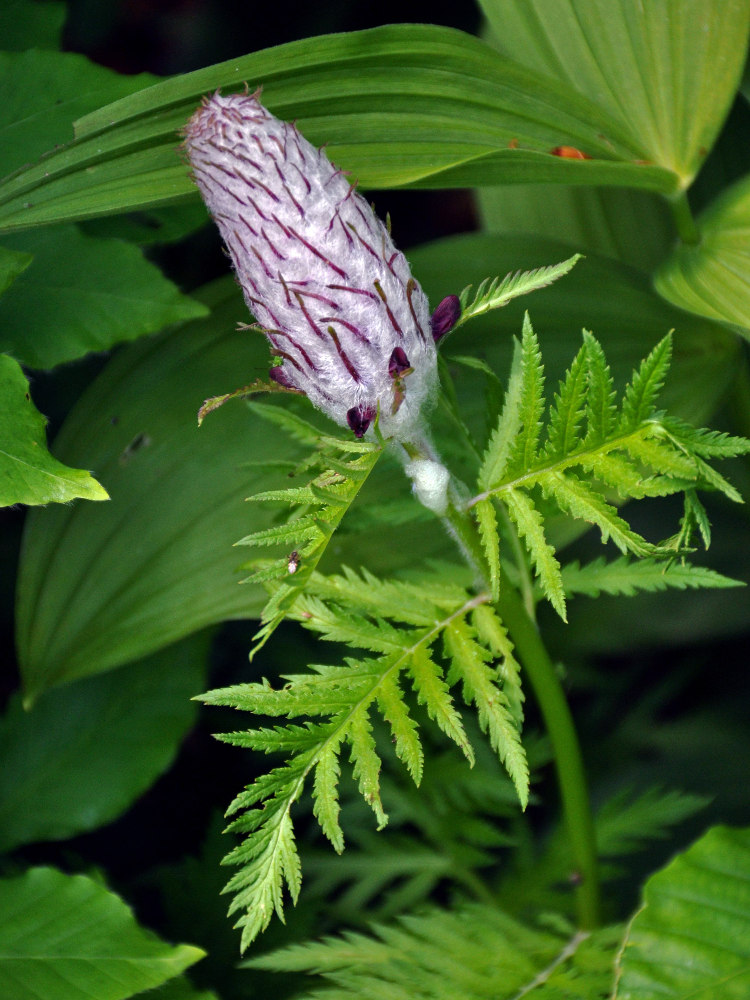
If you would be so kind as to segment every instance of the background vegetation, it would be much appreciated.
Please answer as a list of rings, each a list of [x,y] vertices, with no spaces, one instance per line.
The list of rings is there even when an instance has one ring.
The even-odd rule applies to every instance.
[[[663,402],[682,419],[750,435],[747,341],[750,324],[750,108],[742,77],[750,13],[745,2],[655,2],[638,24],[628,3],[484,1],[480,10],[453,4],[287,4],[275,12],[204,2],[148,5],[12,1],[0,13],[0,313],[3,452],[44,447],[43,413],[55,458],[42,457],[39,475],[3,474],[2,624],[8,652],[0,733],[0,837],[5,947],[18,958],[0,963],[0,991],[15,997],[128,997],[162,983],[167,998],[291,996],[311,988],[301,972],[322,967],[345,996],[369,988],[367,957],[421,970],[414,981],[369,984],[383,995],[440,995],[439,957],[413,944],[452,939],[456,967],[473,969],[474,979],[448,982],[449,995],[483,996],[502,979],[512,997],[544,969],[562,970],[533,987],[540,996],[607,996],[620,929],[576,945],[577,965],[565,964],[565,942],[575,940],[570,866],[544,728],[530,698],[524,731],[533,777],[531,807],[522,820],[496,761],[477,737],[478,765],[470,771],[437,739],[419,792],[387,766],[382,780],[392,822],[380,835],[351,787],[342,800],[348,852],[336,858],[300,803],[299,836],[308,883],[285,927],[275,922],[250,952],[254,968],[238,968],[238,937],[226,915],[223,812],[236,793],[266,769],[266,761],[216,742],[210,734],[237,727],[236,714],[189,700],[207,689],[300,671],[320,655],[310,635],[289,622],[250,666],[247,660],[265,591],[238,583],[236,541],[268,522],[244,497],[277,484],[279,463],[298,461],[305,449],[236,402],[195,427],[200,403],[265,371],[266,349],[235,327],[247,317],[219,244],[175,151],[177,130],[205,91],[262,81],[266,102],[355,175],[384,215],[433,303],[486,277],[587,255],[562,282],[466,325],[445,348],[457,395],[438,411],[435,430],[442,452],[460,473],[471,463],[454,413],[478,439],[508,375],[512,340],[529,308],[553,388],[589,328],[601,340],[619,384],[669,330],[674,330],[674,360]],[[540,606],[541,633],[561,671],[583,745],[607,887],[605,924],[626,921],[640,902],[646,877],[717,824],[746,825],[750,751],[746,715],[747,591],[737,588],[574,598],[565,625]],[[326,557],[329,572],[344,563],[393,577],[452,556],[451,541],[411,499],[398,467],[381,462]],[[653,914],[689,868],[709,871],[717,855],[735,872],[747,871],[747,838],[719,827],[648,884]],[[697,562],[747,582],[750,548],[746,509],[709,497],[714,540]],[[387,925],[380,937],[286,956],[284,975],[267,971],[258,954],[328,933],[366,929],[374,919]],[[681,511],[661,501],[641,503],[630,517],[648,538],[669,534]],[[599,541],[571,533],[561,519],[553,536],[571,562],[599,555]],[[713,986],[713,997],[747,995],[740,955],[737,974]],[[318,40],[309,36],[398,23],[416,25]],[[750,488],[747,461],[726,470],[745,496]],[[646,974],[620,995],[651,997]],[[447,920],[455,905],[466,935],[458,943]],[[63,939],[71,946],[71,963],[48,961]],[[414,915],[427,901],[445,905],[416,925]],[[684,996],[696,984],[685,981],[668,996]],[[388,510],[387,541],[376,513]]]

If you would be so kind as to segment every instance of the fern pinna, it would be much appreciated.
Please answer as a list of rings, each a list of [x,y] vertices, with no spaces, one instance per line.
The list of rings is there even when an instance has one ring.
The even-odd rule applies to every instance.
[[[603,542],[611,540],[623,554],[641,559],[666,559],[659,571],[664,575],[660,584],[633,563],[618,563],[622,589],[657,589],[660,585],[690,586],[695,572],[695,585],[723,585],[710,571],[685,566],[668,577],[670,561],[689,552],[696,529],[707,545],[710,539],[708,519],[695,491],[699,489],[718,490],[734,501],[742,500],[733,486],[707,463],[705,459],[731,457],[748,451],[747,441],[724,434],[696,429],[657,410],[657,399],[669,366],[672,336],[665,337],[644,360],[625,389],[619,407],[610,371],[600,344],[590,333],[584,331],[583,344],[562,381],[549,411],[545,403],[543,369],[537,338],[526,316],[521,342],[516,347],[504,405],[485,453],[478,476],[479,491],[468,503],[478,522],[494,596],[499,594],[500,576],[499,537],[496,504],[500,506],[525,546],[542,590],[562,618],[566,617],[566,580],[554,550],[545,535],[543,511],[537,497],[566,515],[599,527]],[[628,524],[606,494],[613,494],[620,501],[675,494],[684,493],[684,515],[677,535],[656,543],[648,541]]]
[[[209,693],[203,700],[267,716],[307,720],[301,724],[222,735],[222,739],[251,749],[287,754],[286,764],[261,778],[233,802],[229,813],[242,812],[230,828],[249,836],[226,860],[243,866],[227,887],[236,894],[231,909],[242,911],[243,946],[267,925],[274,910],[281,916],[284,883],[295,901],[299,892],[300,874],[290,812],[309,778],[313,781],[314,811],[322,829],[338,852],[345,846],[339,821],[338,788],[341,749],[348,743],[355,780],[382,828],[388,819],[380,797],[380,759],[372,732],[371,713],[378,712],[390,726],[397,755],[418,784],[423,771],[423,753],[418,727],[403,692],[407,682],[432,720],[459,746],[471,764],[474,755],[450,688],[460,685],[464,702],[475,707],[480,724],[507,768],[523,806],[528,799],[528,771],[520,737],[522,698],[513,648],[484,591],[474,595],[458,585],[437,584],[428,577],[418,582],[384,582],[346,570],[342,576],[311,576],[306,592],[297,598],[291,616],[324,637],[368,652],[336,666],[314,665],[310,674],[286,677],[283,689],[273,689],[268,683],[248,684]]]

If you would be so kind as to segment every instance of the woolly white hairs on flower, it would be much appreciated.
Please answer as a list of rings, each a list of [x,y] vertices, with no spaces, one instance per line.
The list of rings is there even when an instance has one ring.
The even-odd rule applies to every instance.
[[[450,481],[450,472],[439,462],[434,460],[421,458],[406,462],[404,466],[405,473],[411,480],[414,493],[421,504],[439,516],[445,515],[449,502],[448,490]]]
[[[261,105],[256,94],[216,96],[206,99],[187,124],[183,140],[196,183],[226,243],[249,309],[264,329],[280,364],[271,369],[270,376],[282,385],[299,390],[340,425],[349,427],[361,437],[379,414],[379,427],[385,438],[407,439],[419,425],[419,413],[436,386],[436,353],[426,296],[412,276],[404,255],[396,249],[386,228],[341,172],[292,125],[278,120]]]

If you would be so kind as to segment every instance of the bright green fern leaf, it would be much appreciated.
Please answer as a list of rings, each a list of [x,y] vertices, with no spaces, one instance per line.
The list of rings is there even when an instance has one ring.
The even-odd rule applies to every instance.
[[[395,755],[416,783],[422,779],[424,755],[412,699],[404,694],[407,683],[431,719],[473,761],[474,755],[455,702],[457,689],[466,705],[474,707],[479,724],[506,769],[523,807],[528,802],[528,768],[520,736],[522,696],[511,642],[484,594],[473,594],[454,584],[435,584],[431,577],[411,582],[382,582],[347,571],[341,576],[310,575],[306,592],[297,596],[291,616],[323,638],[367,651],[365,655],[345,657],[343,665],[314,665],[309,673],[286,677],[284,686],[275,690],[266,681],[209,692],[201,700],[267,716],[295,720],[289,726],[225,734],[224,741],[266,752],[285,752],[287,764],[264,775],[234,800],[229,812],[238,816],[229,828],[248,835],[226,860],[241,867],[227,888],[236,893],[231,912],[238,912],[244,948],[265,928],[273,911],[282,912],[284,886],[295,900],[299,884],[299,868],[291,827],[291,809],[311,776],[315,815],[337,852],[344,846],[339,819],[338,788],[343,747],[348,747],[353,777],[381,827],[388,821],[380,790],[381,759],[373,733],[373,721],[382,717],[391,733]]]
[[[263,492],[247,498],[252,502],[277,503],[292,506],[292,513],[285,522],[250,534],[235,544],[255,547],[275,546],[280,551],[275,559],[256,560],[242,567],[251,571],[245,582],[277,583],[261,616],[261,627],[255,637],[253,655],[268,639],[302,592],[342,519],[351,506],[382,452],[380,447],[366,442],[326,436],[302,419],[277,407],[256,403],[253,408],[262,416],[283,426],[295,437],[314,448],[310,458],[296,472],[296,476],[304,472],[310,477],[306,483],[288,488]]]
[[[573,931],[562,919],[548,921],[548,928],[534,927],[516,920],[491,904],[466,904],[450,909],[431,908],[416,915],[407,915],[390,924],[375,927],[370,935],[354,933],[289,947],[250,961],[252,967],[288,973],[305,972],[321,976],[328,985],[317,985],[313,995],[320,1000],[373,1000],[378,997],[399,1000],[519,1000],[523,997],[542,1000],[589,1000],[610,995],[613,979],[613,959],[623,930],[613,927],[591,933]]]
[[[738,491],[706,461],[750,452],[750,441],[694,428],[657,410],[658,395],[666,377],[671,351],[671,337],[661,340],[637,369],[618,403],[603,349],[590,333],[584,332],[582,345],[564,379],[548,413],[544,397],[543,370],[538,342],[527,317],[520,345],[517,344],[502,412],[483,457],[478,476],[479,493],[468,503],[475,511],[493,589],[497,588],[499,556],[488,549],[494,541],[488,503],[502,505],[527,551],[543,594],[565,619],[565,588],[556,554],[546,537],[544,518],[550,504],[564,514],[598,527],[603,542],[612,541],[624,556],[670,561],[691,551],[692,534],[698,529],[707,545],[710,536],[707,518],[695,491],[700,488],[721,492],[730,500],[741,501]],[[618,502],[650,496],[659,497],[677,493],[685,495],[685,514],[675,537],[657,542],[648,541],[630,526],[618,509]],[[687,571],[673,575],[665,585],[690,586]],[[655,590],[653,564],[640,578]],[[704,574],[705,580],[716,585],[716,580]]]
[[[504,306],[514,298],[548,286],[569,272],[581,257],[579,253],[560,263],[526,272],[519,272],[507,275],[503,278],[486,279],[481,282],[471,302],[468,301],[473,286],[468,286],[460,293],[461,315],[454,328],[484,313]]]

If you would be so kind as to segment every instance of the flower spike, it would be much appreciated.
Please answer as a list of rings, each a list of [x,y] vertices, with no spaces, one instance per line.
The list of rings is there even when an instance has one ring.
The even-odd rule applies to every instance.
[[[380,412],[379,430],[386,439],[407,440],[420,428],[420,413],[436,389],[436,351],[427,298],[411,274],[405,256],[395,248],[388,230],[343,174],[291,124],[276,119],[260,102],[258,93],[208,96],[193,115],[184,130],[184,145],[197,186],[225,241],[248,307],[265,332],[275,357],[269,376],[280,385],[300,391],[338,424],[362,437]]]

